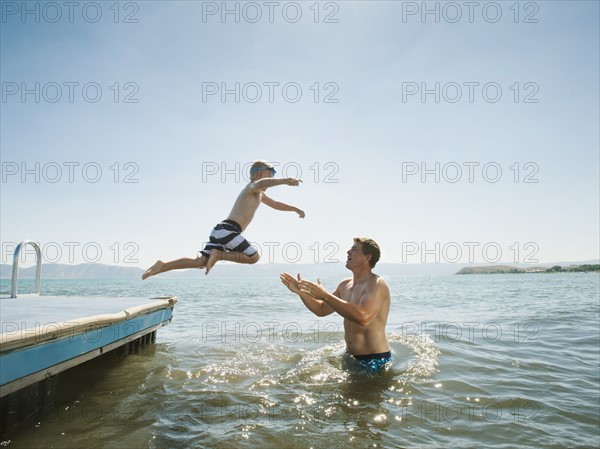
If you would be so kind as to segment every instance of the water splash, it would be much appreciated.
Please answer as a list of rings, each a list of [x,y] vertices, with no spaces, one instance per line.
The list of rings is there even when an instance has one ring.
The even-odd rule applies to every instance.
[[[438,371],[439,359],[440,350],[428,334],[424,334],[419,336],[403,334],[392,333],[388,335],[390,343],[399,343],[407,346],[413,352],[413,358],[408,362],[408,366],[403,374],[408,378],[412,380],[424,380],[430,377]]]

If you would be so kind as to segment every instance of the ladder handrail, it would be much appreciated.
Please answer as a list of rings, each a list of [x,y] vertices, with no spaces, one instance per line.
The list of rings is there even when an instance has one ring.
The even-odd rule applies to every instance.
[[[39,245],[35,242],[30,240],[26,240],[21,242],[17,245],[13,254],[12,284],[11,285],[11,298],[17,298],[18,271],[19,259],[19,255],[21,250],[24,246],[29,245],[33,246],[36,252],[37,260],[36,271],[36,275],[35,294],[40,294],[41,278],[41,272],[42,262],[41,251]]]

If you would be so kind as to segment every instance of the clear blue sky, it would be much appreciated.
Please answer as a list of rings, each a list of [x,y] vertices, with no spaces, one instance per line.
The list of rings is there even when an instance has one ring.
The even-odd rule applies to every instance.
[[[588,260],[599,256],[599,2],[557,1],[482,3],[472,11],[463,3],[430,2],[425,16],[418,2],[283,2],[271,9],[264,3],[229,2],[227,7],[240,12],[221,15],[221,2],[172,1],[112,2],[82,2],[72,9],[60,2],[2,2],[1,34],[1,217],[2,263],[8,263],[12,243],[31,238],[43,244],[47,260],[65,263],[92,261],[147,266],[156,260],[196,255],[215,224],[226,217],[245,180],[237,169],[259,158],[276,163],[291,176],[302,170],[301,188],[276,187],[268,195],[306,210],[305,220],[262,206],[244,235],[261,246],[264,262],[342,260],[353,236],[370,236],[382,245],[382,262],[454,261],[467,261],[471,250],[474,262],[493,261],[499,248],[504,262]],[[232,92],[221,98],[221,87],[234,92],[239,82],[239,103]]]

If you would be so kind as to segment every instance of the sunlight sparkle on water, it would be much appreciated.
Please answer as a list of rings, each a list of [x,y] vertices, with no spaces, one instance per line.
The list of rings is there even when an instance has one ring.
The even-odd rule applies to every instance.
[[[376,416],[375,416],[374,420],[376,421],[374,422],[383,422],[387,421],[387,416],[385,414],[381,414]]]

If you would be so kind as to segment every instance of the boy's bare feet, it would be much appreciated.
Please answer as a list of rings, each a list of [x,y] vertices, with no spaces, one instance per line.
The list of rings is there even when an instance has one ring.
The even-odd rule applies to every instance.
[[[206,269],[205,274],[207,275],[210,271],[217,261],[221,260],[221,257],[222,251],[214,249],[211,253],[209,258],[206,264]]]
[[[158,260],[158,261],[143,273],[142,278],[144,280],[149,277],[160,273],[162,268],[164,264],[162,261]]]

